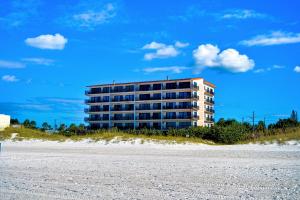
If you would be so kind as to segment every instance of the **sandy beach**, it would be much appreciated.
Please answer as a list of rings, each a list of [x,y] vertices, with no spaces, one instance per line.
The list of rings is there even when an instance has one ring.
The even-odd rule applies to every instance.
[[[18,142],[8,141],[2,142],[2,151],[0,155],[0,199],[4,200],[9,199],[299,199],[300,193],[300,145],[294,142],[284,145],[271,144],[267,145],[257,145],[259,144],[217,146],[186,144],[156,144],[149,142],[142,144],[137,140],[132,142],[125,142],[113,143],[83,141],[79,142],[61,142],[26,141]]]

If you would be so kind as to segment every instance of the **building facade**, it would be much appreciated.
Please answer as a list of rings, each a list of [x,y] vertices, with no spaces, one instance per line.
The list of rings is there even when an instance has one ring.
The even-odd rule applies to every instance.
[[[189,78],[187,79],[161,80],[153,81],[105,84],[89,86],[85,93],[89,98],[84,102],[89,106],[84,111],[89,115],[84,119],[89,125],[91,129],[110,128],[115,127],[123,129],[150,128],[162,129],[175,128],[182,128],[194,126],[212,126],[214,123],[214,94],[215,86],[201,78]]]
[[[0,131],[1,131],[10,126],[10,119],[11,119],[9,115],[0,114]]]

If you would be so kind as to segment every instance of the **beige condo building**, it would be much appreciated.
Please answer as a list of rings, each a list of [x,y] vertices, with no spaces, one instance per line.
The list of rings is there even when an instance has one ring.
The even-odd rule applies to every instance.
[[[202,78],[187,78],[185,79],[161,80],[137,82],[105,84],[95,85],[88,86],[85,93],[89,98],[84,102],[89,106],[84,111],[89,115],[84,119],[89,125],[91,129],[109,128],[116,127],[122,129],[153,128],[159,129],[178,128],[182,128],[194,126],[212,126],[214,123],[214,95],[215,85],[206,81]]]

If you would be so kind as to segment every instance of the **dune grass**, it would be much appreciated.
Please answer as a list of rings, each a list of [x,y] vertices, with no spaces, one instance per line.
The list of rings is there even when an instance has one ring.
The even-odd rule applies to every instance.
[[[123,141],[132,141],[136,139],[140,139],[141,143],[152,141],[158,143],[197,143],[208,144],[212,145],[217,144],[212,141],[194,137],[167,136],[159,135],[153,135],[149,136],[140,134],[139,135],[126,133],[121,131],[116,130],[112,130],[102,131],[94,133],[90,133],[83,135],[77,135],[67,136],[60,134],[55,133],[53,134],[48,133],[35,129],[30,129],[22,127],[18,128],[8,127],[4,131],[0,131],[0,141],[3,140],[11,139],[15,141],[27,140],[34,139],[50,141],[57,141],[62,142],[67,140],[78,141],[88,139],[92,142],[102,141],[106,141],[108,142],[114,140],[114,142]],[[247,140],[238,142],[238,144],[257,143],[265,144],[266,143],[271,143],[275,142],[281,144],[291,140],[295,140],[300,141],[300,128],[292,128],[285,131],[286,132],[279,131],[271,133],[269,132],[264,133],[259,136],[252,139]],[[13,139],[12,137],[12,133],[17,133]]]

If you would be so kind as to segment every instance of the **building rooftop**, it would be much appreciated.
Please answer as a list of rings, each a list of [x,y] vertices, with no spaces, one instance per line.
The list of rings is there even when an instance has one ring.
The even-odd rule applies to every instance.
[[[137,82],[133,82],[117,83],[104,84],[100,84],[85,86],[89,88],[104,86],[108,86],[125,85],[136,84],[147,83],[164,82],[180,81],[189,80],[200,80],[204,78],[183,78],[181,79],[171,79],[157,80],[141,81]],[[215,85],[207,81],[204,81],[204,83],[212,87],[215,87]]]

